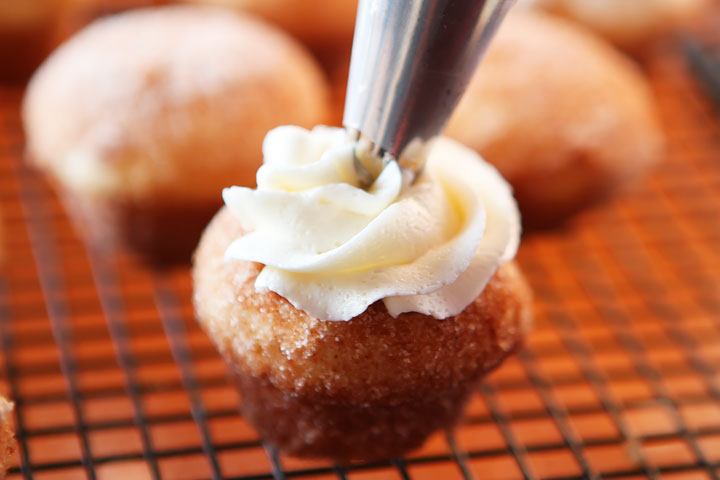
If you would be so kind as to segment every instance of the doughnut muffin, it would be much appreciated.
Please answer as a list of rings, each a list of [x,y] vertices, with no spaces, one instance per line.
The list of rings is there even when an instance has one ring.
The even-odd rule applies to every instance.
[[[352,41],[358,0],[191,0],[195,2],[218,5],[246,11],[263,18],[281,28],[310,46],[315,50],[325,50],[350,45]]]
[[[226,204],[206,229],[195,255],[193,272],[194,302],[198,321],[220,351],[241,390],[244,414],[264,438],[291,455],[329,458],[339,461],[391,459],[421,445],[433,431],[453,425],[479,380],[519,346],[532,318],[530,291],[513,259],[519,239],[519,216],[509,188],[496,171],[468,149],[448,139],[437,139],[429,149],[426,170],[414,184],[395,162],[387,165],[368,192],[358,189],[352,162],[353,145],[346,142],[343,129],[317,128],[310,132],[290,126],[270,131],[264,145],[265,163],[258,173],[258,190],[231,187],[223,192]]]
[[[220,206],[217,192],[226,184],[251,185],[261,160],[259,153],[263,137],[270,128],[283,124],[313,125],[326,119],[329,90],[318,66],[308,53],[287,35],[248,16],[210,7],[176,6],[136,10],[102,19],[84,29],[53,53],[31,80],[22,108],[29,158],[58,184],[73,215],[97,246],[113,246],[119,240],[157,260],[188,259],[201,231]]]
[[[560,19],[529,11],[516,11],[508,16],[444,133],[475,149],[496,166],[513,187],[526,226],[548,226],[560,223],[570,215],[603,198],[617,188],[639,178],[662,158],[664,141],[649,84],[633,63],[588,31]]]
[[[6,471],[11,464],[13,456],[15,452],[16,446],[12,424],[12,416],[13,404],[0,396],[0,478],[5,478]]]
[[[535,0],[539,6],[585,25],[620,47],[633,53],[640,54],[654,41],[665,36],[685,24],[697,14],[707,2],[707,0],[585,0]]]

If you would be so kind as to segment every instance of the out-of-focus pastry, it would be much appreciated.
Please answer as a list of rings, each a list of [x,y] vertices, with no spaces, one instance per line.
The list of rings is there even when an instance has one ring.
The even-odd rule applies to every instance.
[[[450,122],[446,134],[477,150],[500,171],[513,186],[526,226],[545,226],[558,223],[569,215],[602,198],[618,187],[638,178],[662,157],[664,141],[655,110],[651,89],[635,65],[596,36],[583,28],[544,14],[518,11],[508,17]]]
[[[667,35],[693,18],[708,1],[705,0],[546,0],[535,0],[537,4],[549,10],[586,25],[618,46],[638,54],[653,41]]]
[[[159,260],[189,257],[200,233],[220,205],[218,191],[227,184],[254,185],[254,173],[261,162],[260,149],[265,132],[276,126],[290,123],[309,126],[326,120],[328,89],[321,70],[307,52],[287,35],[250,17],[214,7],[180,6],[137,10],[96,21],[59,48],[33,77],[22,107],[30,159],[61,185],[69,206],[96,244],[105,245],[120,239]]]
[[[354,28],[358,0],[190,0],[201,3],[207,3],[245,10],[261,17],[272,23],[277,25],[310,46],[315,50],[335,50],[351,44]]]
[[[16,449],[16,445],[12,423],[12,416],[13,404],[0,396],[0,478],[5,478],[6,471],[10,466]]]
[[[282,127],[270,132],[264,143],[264,164],[258,172],[258,190],[233,187],[223,192],[227,207],[221,210],[205,232],[194,258],[194,300],[198,320],[220,351],[239,382],[246,416],[265,438],[287,453],[303,456],[369,460],[394,457],[421,445],[432,431],[451,425],[462,413],[463,406],[479,380],[519,346],[531,320],[530,292],[513,259],[519,240],[519,215],[509,187],[496,170],[471,150],[443,137],[430,145],[423,174],[413,183],[394,161],[386,165],[369,191],[361,190],[353,164],[353,147],[343,129],[317,128],[310,132],[296,127]]]
[[[344,52],[339,52],[330,59],[325,65],[330,83],[330,111],[329,124],[333,126],[342,126],[342,124],[349,73],[351,54],[351,50],[348,49]]]
[[[1,0],[0,5],[0,81],[21,81],[26,80],[47,54],[51,51],[56,38],[58,21],[61,16],[64,0]]]

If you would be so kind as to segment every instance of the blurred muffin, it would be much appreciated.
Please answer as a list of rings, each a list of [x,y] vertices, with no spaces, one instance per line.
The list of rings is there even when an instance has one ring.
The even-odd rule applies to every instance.
[[[261,142],[267,130],[282,124],[312,125],[326,120],[328,89],[320,69],[306,51],[286,35],[250,17],[210,7],[180,6],[136,10],[96,21],[59,48],[38,71],[31,82],[22,108],[29,155],[36,165],[61,185],[72,213],[97,245],[112,245],[118,238],[158,260],[188,259],[200,232],[221,204],[219,192],[226,184],[253,185],[255,169],[261,164]]]
[[[567,22],[538,13],[517,11],[507,18],[448,126],[446,134],[477,150],[500,170],[513,186],[526,226],[546,226],[559,223],[569,215],[602,198],[614,189],[639,177],[661,158],[663,151],[663,136],[658,123],[650,87],[635,65],[590,33]]]
[[[62,13],[64,0],[1,0],[0,5],[0,69],[0,81],[25,81],[51,50],[57,34],[56,28]]]
[[[351,44],[355,24],[356,12],[358,0],[190,0],[195,2],[219,5],[245,10],[259,16],[280,27],[316,50],[332,50],[341,49]]]
[[[0,396],[0,478],[5,478],[5,474],[7,469],[11,464],[13,456],[16,446],[12,424],[12,416],[13,404]]]
[[[639,54],[653,41],[671,32],[684,24],[700,11],[707,0],[542,0],[536,0],[537,4],[551,11],[584,24],[620,47]]]

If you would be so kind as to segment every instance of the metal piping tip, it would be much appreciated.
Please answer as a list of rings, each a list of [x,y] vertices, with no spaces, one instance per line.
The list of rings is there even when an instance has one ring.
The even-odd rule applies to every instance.
[[[414,151],[422,144],[442,131],[460,99],[492,37],[514,0],[360,0],[358,9],[343,123],[357,143],[354,158],[360,183],[366,187],[371,185],[385,162],[396,159],[417,178],[422,168],[422,162],[413,161],[407,148],[412,145]]]
[[[376,144],[355,129],[347,129],[349,140],[354,143],[353,150],[353,163],[357,176],[358,183],[360,187],[366,190],[372,185],[381,172],[390,161],[395,161],[395,159]]]

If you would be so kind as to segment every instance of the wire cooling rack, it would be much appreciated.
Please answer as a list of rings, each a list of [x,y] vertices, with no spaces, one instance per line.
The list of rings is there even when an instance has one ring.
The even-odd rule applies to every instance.
[[[474,397],[464,420],[454,433],[436,433],[420,451],[392,462],[341,467],[320,461],[303,461],[279,455],[261,441],[238,412],[238,397],[215,350],[193,321],[188,269],[158,272],[141,266],[128,256],[104,257],[89,251],[75,234],[58,200],[43,179],[23,164],[23,137],[18,118],[19,90],[0,90],[0,199],[6,243],[5,262],[0,279],[0,391],[15,401],[19,466],[10,469],[11,479],[218,479],[368,479],[660,478],[713,479],[720,478],[720,121],[688,71],[680,53],[670,49],[648,64],[669,139],[669,158],[650,179],[595,210],[584,214],[565,230],[527,235],[518,258],[536,292],[537,322],[524,350],[491,375]]]

